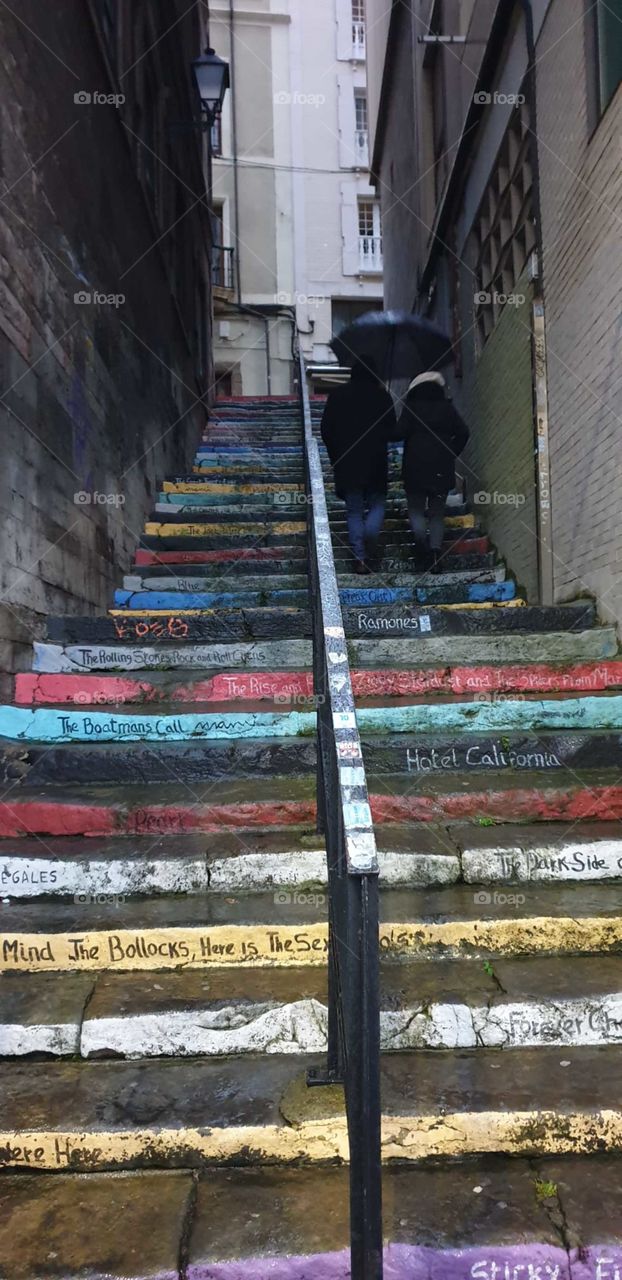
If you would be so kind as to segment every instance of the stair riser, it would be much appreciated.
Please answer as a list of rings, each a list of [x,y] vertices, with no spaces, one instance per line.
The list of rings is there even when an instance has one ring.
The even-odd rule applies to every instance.
[[[228,894],[326,890],[326,864],[324,852],[301,850],[292,844],[292,851],[275,854],[253,852],[253,832],[246,834],[240,855],[219,858],[217,841],[211,845],[206,858],[184,856],[181,840],[177,856],[162,858],[151,848],[143,852],[139,836],[132,857],[90,857],[88,842],[75,857],[34,857],[20,851],[19,839],[14,844],[14,851],[0,855],[0,890],[3,896],[16,901],[44,897],[91,899],[100,896],[104,903],[115,897],[205,893]],[[522,849],[504,840],[504,828],[499,826],[496,847],[483,849],[465,847],[463,853],[437,855],[379,851],[380,878],[384,889],[445,886],[463,883],[481,887],[515,887],[542,884],[596,883],[622,880],[622,841],[613,839],[585,840],[556,838],[553,831],[548,845],[546,828],[536,847]],[[501,897],[499,907],[506,905]]]
[[[222,668],[226,671],[237,668],[266,671],[282,668],[302,669],[311,667],[312,653],[310,640],[293,639],[275,642],[177,646],[172,642],[156,644],[148,641],[140,645],[123,644],[103,645],[58,645],[35,642],[33,667],[36,672],[60,673],[120,670],[125,672],[129,671],[186,669],[199,671]]]
[[[247,608],[278,606],[305,608],[308,602],[308,588],[295,590],[287,589],[256,592],[242,591],[210,592],[202,590],[179,592],[149,588],[145,591],[117,589],[114,594],[114,603],[118,608],[179,610],[222,608],[230,607]],[[339,592],[343,607],[355,607],[407,603],[435,604],[462,603],[504,603],[515,597],[515,584],[509,581],[501,584],[477,584],[470,586],[450,586],[415,588],[344,588]]]
[[[358,687],[358,693],[374,696],[378,691],[378,670],[383,662],[387,664],[392,690],[398,694],[421,691],[420,681],[425,678],[417,668],[424,664],[432,665],[430,680],[433,689],[442,678],[432,664],[439,664],[450,669],[452,662],[465,663],[479,658],[488,683],[491,662],[541,662],[546,670],[547,660],[571,663],[574,659],[600,662],[616,654],[617,646],[615,632],[609,628],[598,631],[570,634],[459,638],[429,638],[425,640],[350,641],[351,661],[359,665],[360,678],[365,684]],[[288,640],[275,642],[176,646],[174,642],[100,645],[86,644],[64,646],[35,642],[33,667],[36,672],[61,673],[100,671],[130,671],[182,669],[191,670],[247,668],[265,670],[310,668],[312,657],[310,640]],[[395,663],[401,663],[404,669],[396,671]]]
[[[620,748],[615,737],[601,731],[622,729],[622,695],[612,694],[598,697],[462,702],[416,703],[410,706],[360,708],[357,715],[359,730],[374,755],[383,758],[383,733],[409,735],[404,744],[386,744],[390,749],[388,760],[405,762],[409,752],[414,770],[428,773],[443,767],[437,757],[453,750],[457,768],[463,751],[465,760],[478,755],[478,767],[485,765],[486,754],[496,753],[497,760],[489,767],[505,767],[503,740],[497,735],[531,731],[531,749],[536,750],[536,738],[552,732],[550,754],[570,757],[591,747],[595,759],[608,751],[611,767],[616,767]],[[315,735],[315,711],[280,706],[276,710],[211,712],[170,714],[92,709],[88,711],[0,707],[0,736],[17,742],[130,742],[166,743],[216,739],[267,739]],[[459,743],[453,739],[457,732],[466,735]],[[515,748],[507,737],[507,753]],[[598,729],[597,736],[585,731]],[[427,735],[418,740],[411,735]]]
[[[48,640],[64,644],[107,644],[122,640],[129,643],[143,643],[149,640],[182,640],[188,642],[304,638],[310,635],[310,619],[306,610],[261,608],[241,613],[235,610],[180,614],[172,613],[112,613],[109,617],[51,617],[48,622]],[[425,645],[432,636],[484,636],[491,633],[542,633],[543,643],[550,642],[550,628],[565,629],[576,637],[580,630],[591,627],[594,609],[588,606],[571,614],[560,608],[484,606],[462,609],[458,606],[446,608],[430,606],[429,610],[396,606],[392,611],[383,606],[368,610],[343,609],[346,634],[353,637],[370,636],[375,639],[385,636],[396,642],[408,635],[411,644],[417,641]]]
[[[314,967],[327,965],[328,931],[326,924],[293,924],[152,928],[75,930],[71,932],[30,933],[4,932],[0,935],[0,972],[153,972],[184,969]],[[381,956],[396,962],[435,957],[448,959],[586,954],[616,954],[622,945],[622,921],[616,917],[545,917],[523,916],[515,905],[512,918],[484,918],[435,923],[382,923],[380,929]]]
[[[348,1161],[346,1118],[337,1114],[323,1126],[312,1120],[295,1126],[260,1124],[207,1129],[204,1133],[195,1128],[140,1127],[121,1131],[100,1125],[87,1132],[69,1128],[0,1131],[0,1164],[4,1167],[32,1171],[78,1169],[82,1172],[146,1168],[183,1168],[216,1165],[264,1165]],[[590,1112],[509,1111],[503,1112],[454,1113],[449,1109],[441,1118],[435,1113],[383,1118],[383,1159],[417,1161],[436,1158],[506,1153],[514,1156],[573,1155],[622,1150],[622,1111]],[[445,1255],[441,1254],[443,1280],[465,1280],[464,1256],[461,1250],[459,1269],[446,1269]],[[606,1245],[607,1268],[614,1257],[622,1260],[622,1251]],[[227,1272],[210,1268],[216,1280],[227,1280]],[[560,1265],[567,1265],[568,1253],[559,1249]],[[499,1248],[497,1256],[507,1258],[507,1251]],[[494,1252],[487,1249],[484,1255],[489,1262]],[[479,1270],[484,1280],[493,1273]],[[312,1273],[320,1280],[322,1272]],[[416,1274],[409,1270],[404,1277]]]
[[[275,1001],[249,1008],[248,1001],[231,999],[226,1011],[207,1002],[202,1007],[102,1018],[91,1016],[82,1024],[79,1009],[75,1020],[59,1024],[16,1025],[0,1022],[0,1058],[35,1053],[57,1056],[148,1057],[208,1057],[254,1053],[326,1053],[327,1044],[327,1009],[324,1002],[308,998],[281,1004]],[[490,1006],[453,1002],[410,1005],[396,1010],[381,1009],[380,1024],[382,1052],[490,1048],[502,1050],[554,1046],[564,1048],[622,1044],[622,992],[615,991],[601,997],[532,1001],[496,1002]]]
[[[18,780],[31,785],[58,785],[78,782],[122,785],[130,775],[134,784],[165,784],[175,781],[188,783],[219,779],[309,775],[316,767],[315,743],[294,741],[272,745],[242,741],[217,747],[211,737],[202,745],[115,747],[114,752],[102,752],[94,746],[30,749],[25,751],[23,747],[0,749],[0,780],[5,784]],[[551,777],[589,768],[622,768],[622,746],[617,735],[580,735],[510,741],[500,738],[466,739],[454,746],[451,739],[422,746],[415,741],[405,748],[363,745],[369,785],[373,788],[375,777],[407,775],[418,781],[434,773],[477,776],[488,773],[543,773]],[[92,735],[80,741],[91,743]]]
[[[130,776],[133,784],[160,785],[175,782],[188,784],[216,779],[251,778],[281,776],[297,777],[310,775],[316,767],[316,750],[313,742],[291,740],[286,744],[255,744],[251,741],[237,741],[216,747],[211,736],[203,745],[155,746],[115,747],[113,752],[102,751],[97,747],[31,749],[25,752],[23,748],[0,748],[0,780],[5,784],[18,780],[31,785],[57,785],[76,783],[99,785],[124,785]]]
[[[201,680],[186,678],[181,673],[150,681],[143,677],[60,675],[40,675],[20,672],[15,678],[15,702],[21,705],[51,705],[98,706],[156,702],[187,703],[239,700],[297,701],[312,696],[312,678],[309,673],[267,672],[263,675],[234,672]],[[553,693],[593,693],[622,687],[622,664],[615,662],[564,668],[541,667],[444,668],[415,670],[351,671],[352,687],[356,697],[386,697],[455,695],[493,702],[496,696],[529,695]],[[39,646],[39,653],[46,661],[50,646]]]
[[[104,904],[114,898],[177,894],[191,895],[209,890],[211,894],[270,893],[281,891],[325,894],[328,883],[325,852],[297,848],[293,839],[291,851],[273,854],[252,851],[255,846],[252,832],[245,836],[239,856],[218,857],[218,840],[212,841],[204,858],[183,857],[180,843],[179,856],[163,858],[151,849],[144,852],[138,837],[131,857],[90,857],[88,843],[76,857],[34,857],[20,852],[18,840],[12,852],[0,855],[0,889],[3,896],[16,901],[42,897],[75,898],[86,903],[99,897]],[[437,886],[457,883],[461,875],[460,859],[456,854],[436,855],[379,852],[379,864],[384,888]],[[622,847],[611,842],[611,879],[621,875]],[[510,849],[500,865],[501,874],[515,852]],[[533,867],[525,861],[526,873],[532,874]]]

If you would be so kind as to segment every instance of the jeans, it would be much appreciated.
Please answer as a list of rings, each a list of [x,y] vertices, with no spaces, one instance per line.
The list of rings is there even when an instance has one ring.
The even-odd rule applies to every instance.
[[[431,551],[437,552],[441,550],[444,532],[444,519],[447,494],[435,494],[424,491],[407,493],[408,512],[411,529],[416,542],[422,546],[426,545],[427,527],[429,522],[429,546]]]
[[[377,541],[381,532],[385,516],[386,496],[383,492],[376,492],[369,490],[352,490],[345,493],[346,515],[349,541],[354,557],[358,560],[364,560],[367,552]]]

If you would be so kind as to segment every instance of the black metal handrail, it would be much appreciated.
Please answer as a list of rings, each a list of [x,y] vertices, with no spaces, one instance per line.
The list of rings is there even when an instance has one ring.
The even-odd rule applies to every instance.
[[[351,1280],[382,1280],[382,1233],[379,990],[378,860],[352,688],[319,449],[313,436],[304,358],[299,352],[299,377],[307,505],[308,556],[313,645],[314,690],[317,710],[317,791],[318,829],[325,835],[329,893],[328,1055],[326,1071],[310,1073],[309,1084],[344,1083],[350,1155]]]

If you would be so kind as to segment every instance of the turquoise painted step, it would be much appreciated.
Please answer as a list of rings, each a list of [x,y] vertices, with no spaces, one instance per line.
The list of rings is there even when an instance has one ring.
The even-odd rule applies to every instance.
[[[267,451],[271,457],[294,457],[302,455],[302,450],[300,446],[291,445],[257,446],[250,445],[226,446],[219,444],[201,445],[197,450],[197,455],[203,456],[228,458],[249,457],[254,457]]]
[[[313,734],[316,726],[316,711],[258,712],[241,712],[231,711],[203,714],[153,715],[137,710],[128,713],[40,709],[34,710],[3,705],[0,709],[0,737],[16,741],[43,742],[167,742],[197,739],[269,739]]]
[[[315,728],[315,713],[311,711],[263,712],[222,712],[202,714],[160,715],[137,710],[127,713],[19,708],[4,705],[0,709],[0,736],[15,741],[61,742],[84,741],[88,742],[177,741],[200,739],[274,738],[312,734]],[[463,731],[478,732],[535,729],[607,729],[620,730],[622,726],[622,695],[546,700],[507,701],[499,703],[450,703],[359,709],[357,719],[360,732],[390,732]]]
[[[244,608],[270,603],[301,607],[307,603],[308,593],[304,590],[280,590],[261,592],[169,592],[150,590],[134,592],[118,588],[114,594],[115,606],[136,609],[159,609],[175,611],[229,606]],[[403,602],[438,603],[438,588],[345,588],[340,591],[341,602],[347,606],[383,605]],[[463,603],[503,602],[513,599],[516,593],[515,583],[509,580],[498,584],[469,584],[460,593]]]

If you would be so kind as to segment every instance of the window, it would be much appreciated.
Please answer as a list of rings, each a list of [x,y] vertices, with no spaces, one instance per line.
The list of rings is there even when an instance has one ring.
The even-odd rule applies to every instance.
[[[373,199],[359,199],[358,204],[359,246],[359,268],[361,272],[377,272],[382,271],[382,243],[380,205],[378,201]]]
[[[356,90],[354,95],[355,113],[355,143],[354,148],[356,163],[366,167],[369,163],[368,152],[368,114],[367,97],[365,92]]]
[[[472,251],[475,261],[474,290],[475,313],[480,346],[486,342],[502,312],[508,296],[515,292],[515,287],[536,245],[532,198],[532,175],[529,154],[529,110],[524,102],[513,113],[472,230]]]
[[[365,11],[365,0],[351,0],[352,6],[352,34],[353,58],[358,59],[365,59],[366,44]]]
[[[332,319],[332,337],[337,337],[342,330],[371,309],[381,309],[382,305],[380,300],[353,300],[337,298],[333,298],[331,307]]]
[[[591,15],[594,23],[593,38],[596,59],[597,119],[604,112],[622,79],[622,0],[597,0]]]
[[[222,154],[222,119],[219,113],[213,121],[210,132],[210,139],[211,153],[213,157],[220,157]]]

